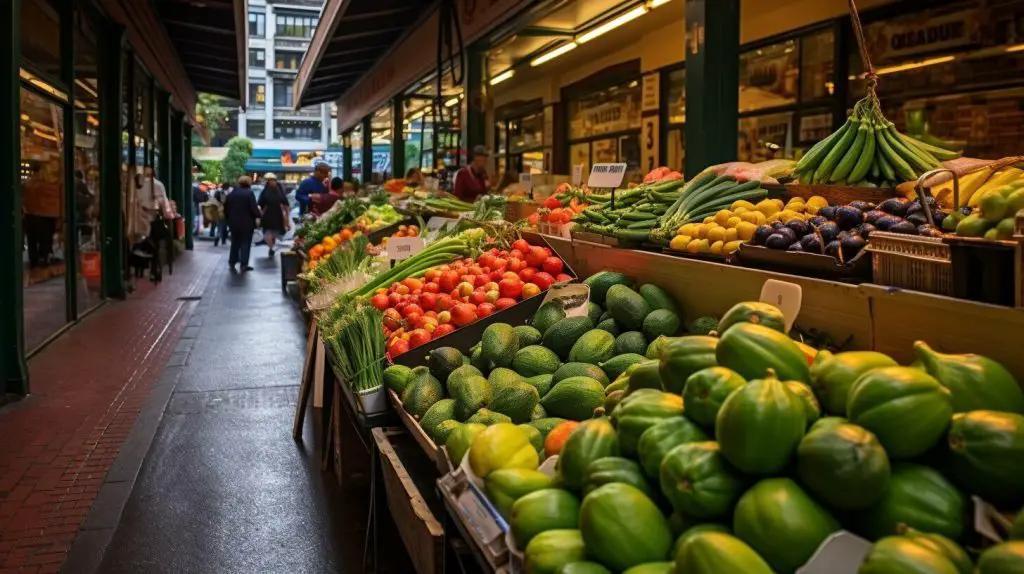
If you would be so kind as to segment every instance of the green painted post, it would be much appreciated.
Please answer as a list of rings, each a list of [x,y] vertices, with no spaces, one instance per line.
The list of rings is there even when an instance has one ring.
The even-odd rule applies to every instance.
[[[362,132],[363,136],[362,143],[361,171],[362,185],[372,183],[373,168],[372,137],[372,120],[371,116],[366,116],[362,122]]]
[[[101,279],[103,297],[114,299],[124,299],[126,295],[124,276],[125,262],[125,223],[122,213],[122,120],[121,116],[122,94],[122,83],[125,79],[121,46],[125,28],[108,21],[104,27],[104,33],[99,35],[98,58],[100,122],[100,180],[99,199],[102,241],[101,248]]]
[[[180,203],[181,199],[171,184],[170,169],[171,151],[169,117],[170,93],[158,88],[155,91],[154,112],[156,116],[156,144],[159,151],[159,162],[156,166],[157,170],[157,178],[164,183],[170,199],[178,202],[179,210],[183,207]]]
[[[177,198],[179,211],[184,217],[187,209],[192,203],[189,181],[185,177],[183,157],[182,114],[171,109],[169,121],[169,136],[168,141],[170,158],[168,190]],[[185,228],[193,227],[193,221],[185,218]]]
[[[0,147],[8,151],[0,155],[0,228],[2,235],[0,242],[0,261],[7,271],[0,273],[0,335],[0,381],[8,393],[27,394],[29,389],[29,372],[25,358],[23,304],[23,240],[21,215],[20,148],[20,89],[19,80],[20,52],[20,0],[5,0],[0,3],[0,19],[6,22],[6,48],[0,51],[0,70],[4,71],[0,84],[0,107],[0,116],[0,137],[8,143]]]
[[[738,102],[740,0],[686,0],[686,109],[685,140],[687,144],[685,163],[685,174],[691,177],[711,165],[735,160],[737,153],[738,121]]]
[[[75,193],[75,113],[74,108],[75,98],[73,88],[69,93],[69,100],[63,107],[63,123],[64,127],[63,152],[64,198],[63,245],[66,317],[69,323],[78,319],[78,283],[79,251],[77,227],[77,203]],[[74,86],[75,72],[75,43],[74,8],[73,3],[68,2],[59,4],[61,78],[66,86]]]
[[[352,130],[343,133],[342,138],[343,155],[342,160],[342,176],[345,181],[350,181],[353,176],[352,137]]]
[[[467,52],[465,82],[466,104],[465,121],[465,135],[463,139],[464,146],[467,151],[472,150],[476,145],[486,145],[486,118],[487,96],[486,71],[486,53],[480,49],[470,48]],[[470,154],[466,153],[467,160]]]
[[[392,167],[392,176],[395,178],[402,178],[405,174],[405,151],[403,105],[403,100],[401,95],[396,95],[392,101],[391,127],[392,145],[391,161]]]
[[[191,189],[192,157],[191,139],[192,137],[192,126],[187,121],[183,121],[183,141],[182,141],[184,153],[184,174],[186,174],[187,187]],[[186,221],[185,232],[185,246],[186,250],[194,250],[193,228],[194,214],[190,196],[185,203],[184,213]]]

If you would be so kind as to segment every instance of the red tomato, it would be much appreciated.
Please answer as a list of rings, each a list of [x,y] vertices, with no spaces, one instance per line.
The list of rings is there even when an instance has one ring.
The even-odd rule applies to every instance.
[[[494,267],[495,255],[489,252],[484,252],[478,259],[479,265],[489,267]]]
[[[521,253],[525,253],[530,249],[530,245],[525,239],[521,239],[521,238],[513,242],[511,246],[513,250],[517,250]]]
[[[389,307],[388,296],[384,294],[378,293],[371,298],[371,303],[375,308],[379,310],[383,310]]]
[[[423,309],[419,305],[413,304],[408,304],[401,311],[403,317],[408,318],[410,314],[415,313],[421,315],[423,314]]]
[[[494,270],[503,270],[507,267],[508,263],[508,259],[500,257],[494,259],[493,263],[490,267]]]
[[[438,280],[438,285],[441,292],[448,292],[454,290],[459,281],[459,273],[455,271],[450,270],[443,273]]]
[[[530,248],[529,252],[526,253],[525,260],[531,266],[536,267],[540,267],[544,262],[548,256],[548,253],[541,247],[535,247]]]
[[[439,324],[434,330],[432,334],[433,338],[436,339],[443,336],[454,332],[455,328],[452,324]]]
[[[429,282],[424,284],[423,292],[428,293],[435,293],[433,294],[439,293],[440,289],[438,283],[434,282]]]
[[[482,318],[491,315],[495,310],[495,305],[490,303],[485,302],[478,305],[477,310],[478,316]]]
[[[544,203],[544,206],[550,209],[555,209],[561,207],[561,203],[558,198],[553,195],[547,198]]]
[[[573,278],[569,275],[564,273],[561,273],[557,275],[555,279],[556,283],[568,282],[572,281]]]
[[[437,304],[438,296],[434,293],[430,292],[426,292],[419,296],[419,303],[422,308],[428,310],[428,312],[432,311],[437,308]]]
[[[474,304],[479,305],[486,302],[486,292],[480,289],[473,292],[470,296],[470,302]]]
[[[542,264],[543,270],[553,276],[557,276],[563,272],[564,266],[562,260],[557,257],[547,257]]]
[[[534,296],[539,294],[541,291],[537,285],[533,283],[528,283],[523,285],[522,294],[523,298],[527,299]]]
[[[530,282],[532,278],[537,271],[534,267],[527,267],[518,272],[518,277],[524,282]]]
[[[451,323],[457,327],[461,327],[469,324],[477,320],[478,316],[476,306],[469,304],[458,304],[452,309],[451,314],[452,318]]]
[[[430,333],[424,329],[416,329],[410,333],[409,344],[411,348],[415,348],[427,343],[431,340],[431,333]]]
[[[481,265],[475,264],[469,267],[467,271],[468,274],[477,275],[484,273],[482,269]]]
[[[518,279],[519,277],[517,273],[512,271],[506,271],[499,277],[502,279]]]
[[[518,302],[512,298],[499,298],[494,304],[496,309],[500,310],[508,308],[513,306]]]
[[[410,328],[417,328],[422,326],[423,315],[418,312],[413,312],[405,315],[406,326]]]
[[[527,263],[522,260],[517,258],[509,259],[509,264],[507,268],[510,271],[517,273],[526,267],[527,267]]]
[[[481,287],[487,284],[491,280],[488,274],[481,273],[475,276],[473,283],[474,287]]]
[[[429,310],[424,313],[424,317],[436,318],[438,317],[438,313],[437,312],[432,310]]]
[[[387,352],[389,356],[393,359],[409,350],[410,346],[409,342],[401,339],[402,338],[396,338],[389,346]]]
[[[535,212],[528,216],[528,222],[530,226],[534,226],[535,227],[539,221],[539,213]]]
[[[517,279],[503,279],[499,283],[499,291],[502,298],[508,298],[517,299],[521,296],[523,284],[521,280]]]
[[[500,278],[501,278],[503,271],[500,269],[495,269],[488,274],[490,280],[492,281],[496,281]]]
[[[395,307],[398,303],[402,301],[401,297],[402,296],[396,293],[392,293],[387,297],[388,305],[391,307]]]
[[[388,309],[384,311],[382,321],[384,327],[390,330],[394,330],[400,328],[401,324],[401,316],[395,309]]]
[[[405,300],[404,299],[400,301],[392,308],[399,312],[400,315],[404,316],[405,315],[401,313],[409,304],[409,302]]]
[[[546,272],[541,271],[534,274],[531,282],[538,286],[542,291],[548,289],[552,285],[554,281],[554,277],[550,274]]]
[[[419,289],[422,289],[424,283],[419,279],[410,277],[403,280],[402,284],[408,287],[412,293]]]
[[[442,293],[437,296],[436,308],[440,311],[444,311],[449,309],[452,305],[452,301],[450,295],[446,293]]]
[[[395,292],[401,295],[405,295],[410,293],[411,289],[406,285],[404,284],[400,284],[395,288]]]
[[[425,282],[435,282],[440,275],[441,271],[437,268],[432,268],[425,273],[424,278]]]

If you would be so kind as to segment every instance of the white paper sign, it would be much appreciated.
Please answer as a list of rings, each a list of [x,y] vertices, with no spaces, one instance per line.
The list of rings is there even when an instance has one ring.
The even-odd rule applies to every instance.
[[[532,173],[521,173],[519,176],[519,181],[520,187],[528,196],[532,191]]]
[[[490,543],[503,534],[503,530],[483,500],[483,496],[473,484],[468,484],[466,489],[458,496],[459,505],[465,514],[468,524],[479,536],[484,543]]]
[[[427,231],[435,231],[447,225],[450,227],[458,223],[459,219],[453,218],[439,217],[435,216],[430,218],[427,222],[426,227]]]
[[[1003,542],[1003,537],[994,525],[994,521],[1001,520],[1001,516],[997,510],[977,496],[971,496],[974,507],[974,527],[977,532],[995,543]]]
[[[564,283],[552,285],[548,290],[541,304],[545,304],[551,301],[559,301],[563,308],[567,317],[582,317],[588,315],[589,292],[590,290],[589,286],[581,284],[576,284]]]
[[[589,188],[618,188],[621,184],[626,171],[627,164],[623,163],[601,163],[593,165],[588,182]]]
[[[871,548],[871,542],[844,530],[833,534],[824,541],[806,564],[797,570],[795,574],[856,574]]]
[[[787,332],[791,329],[800,311],[802,300],[802,290],[801,285],[772,279],[768,279],[763,286],[760,297],[760,302],[774,305],[782,311],[785,319]]]
[[[577,187],[581,185],[583,178],[583,174],[584,164],[578,164],[573,166],[572,185]]]
[[[407,259],[420,252],[424,249],[424,240],[420,237],[392,237],[388,239],[387,250],[389,258],[396,261]]]

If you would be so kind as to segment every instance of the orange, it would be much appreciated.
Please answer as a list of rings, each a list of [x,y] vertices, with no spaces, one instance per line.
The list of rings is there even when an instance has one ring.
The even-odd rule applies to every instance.
[[[566,421],[555,426],[548,434],[544,442],[544,452],[546,458],[560,453],[570,435],[580,423],[574,421]]]
[[[354,233],[349,229],[345,229],[340,232],[339,236],[340,238],[339,242],[347,241],[351,239]]]

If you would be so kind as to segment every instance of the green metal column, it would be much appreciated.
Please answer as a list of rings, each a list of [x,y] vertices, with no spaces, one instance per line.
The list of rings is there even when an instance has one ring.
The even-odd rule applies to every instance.
[[[169,118],[170,94],[158,87],[155,91],[154,112],[156,116],[156,146],[160,152],[156,167],[157,179],[164,183],[169,199],[178,202],[179,209],[185,207],[180,203],[181,199],[171,184],[170,171],[170,152],[171,148]]]
[[[102,293],[105,298],[122,299],[126,296],[124,276],[125,223],[122,214],[122,120],[121,116],[122,96],[122,83],[125,79],[121,47],[125,28],[111,22],[106,22],[103,33],[99,34],[98,58],[100,123],[100,185],[98,190],[102,239],[101,254]]]
[[[186,179],[184,170],[183,155],[182,114],[171,109],[169,123],[169,151],[170,155],[168,184],[168,188],[178,198],[178,206],[180,213],[184,216],[188,208],[192,203],[190,188],[190,178]],[[186,228],[193,227],[193,221],[186,218],[185,223]]]
[[[392,174],[394,178],[401,178],[405,176],[405,166],[406,162],[405,157],[404,120],[403,100],[401,95],[396,95],[392,101],[392,120],[391,124],[392,146],[391,160],[392,166]]]
[[[66,319],[70,322],[77,320],[79,249],[77,227],[77,203],[75,193],[75,105],[74,90],[70,90],[68,103],[63,106],[63,120],[64,130],[63,145],[64,197],[63,230],[60,234],[63,238]],[[74,6],[72,2],[59,3],[61,78],[66,86],[74,86],[75,72],[75,49]]]
[[[25,358],[23,312],[23,251],[24,241],[22,233],[20,175],[20,88],[19,83],[20,49],[20,0],[0,0],[0,20],[6,21],[6,48],[0,51],[0,69],[4,75],[0,82],[0,111],[0,128],[0,136],[6,144],[0,146],[5,152],[0,155],[0,229],[2,233],[0,240],[0,263],[4,270],[0,275],[0,335],[0,380],[6,393],[27,394],[29,387],[29,373]]]
[[[191,146],[192,132],[192,125],[183,119],[182,126],[183,135],[182,140],[184,167],[183,171],[187,187],[191,189],[192,171],[192,150]],[[185,226],[185,246],[186,250],[194,250],[193,231],[193,227],[192,223],[195,216],[190,195],[185,203],[184,210],[185,219],[187,223]]]
[[[362,122],[362,131],[363,135],[362,142],[361,175],[363,185],[371,183],[373,162],[372,153],[372,116],[366,116]]]
[[[342,165],[342,177],[345,181],[349,181],[353,178],[352,170],[353,172],[352,143],[352,131],[350,130],[342,134],[342,146],[343,150]]]
[[[686,110],[685,139],[686,143],[685,172],[689,178],[711,165],[735,160],[737,154],[740,0],[686,0]]]
[[[469,48],[467,52],[465,80],[466,106],[463,144],[468,153],[477,145],[486,145],[486,118],[487,96],[486,71],[486,52],[475,48]],[[467,153],[467,158],[471,155]]]

